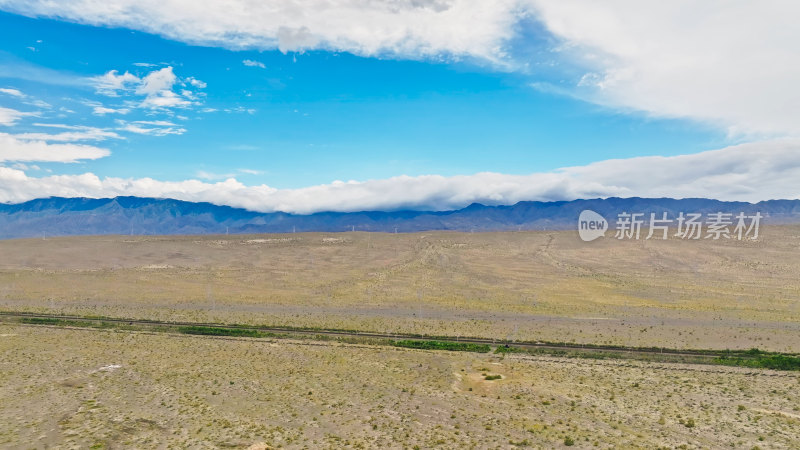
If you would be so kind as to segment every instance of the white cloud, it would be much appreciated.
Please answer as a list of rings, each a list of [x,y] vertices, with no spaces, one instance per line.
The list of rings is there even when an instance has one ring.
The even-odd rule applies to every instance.
[[[121,126],[119,130],[138,134],[155,136],[180,135],[186,132],[188,130],[174,124],[166,125],[158,125],[161,124],[166,124],[170,122],[158,121],[141,121],[128,123],[119,121]],[[141,125],[156,125],[156,126],[147,127]]]
[[[0,93],[20,98],[25,98],[26,96],[25,94],[20,91],[16,89],[10,88],[0,88]]]
[[[0,0],[0,8],[32,16],[56,17],[87,24],[122,27],[146,31],[193,44],[218,45],[233,48],[279,49],[284,52],[320,48],[346,51],[361,55],[375,55],[386,53],[415,57],[448,54],[456,56],[474,56],[489,60],[502,56],[504,43],[513,36],[515,23],[523,13],[520,0],[477,1],[473,0],[401,0],[395,1],[347,0],[336,2],[325,0],[237,0],[199,3],[189,0],[167,0],[142,2],[137,0],[107,0],[101,3],[91,0],[76,0],[68,2],[54,2],[47,0]]]
[[[633,0],[510,0],[486,1],[464,0],[344,0],[336,2],[325,0],[236,0],[200,3],[189,0],[136,1],[124,0],[54,2],[49,0],[0,0],[1,9],[33,16],[55,17],[94,25],[126,27],[150,32],[188,43],[228,47],[296,51],[319,49],[351,52],[358,55],[442,59],[469,58],[498,64],[508,68],[538,67],[552,63],[558,68],[555,78],[566,82],[557,88],[590,101],[625,110],[642,111],[660,117],[690,118],[719,126],[736,135],[800,135],[800,90],[795,85],[800,76],[800,28],[795,23],[800,11],[800,3],[785,1],[759,2],[708,0],[700,7],[691,0],[660,2]],[[554,37],[557,42],[550,52],[525,52],[525,45],[545,45]],[[531,36],[544,36],[539,43],[530,43]],[[552,36],[530,28],[543,26]],[[531,80],[541,87],[548,85],[542,80]]]
[[[38,113],[24,112],[0,106],[0,125],[8,126],[12,126],[18,122],[20,118],[28,116],[36,116]]]
[[[252,108],[246,108],[243,106],[236,106],[238,107],[231,108],[227,108],[223,109],[224,112],[231,113],[247,113],[251,115],[256,113],[256,109]],[[203,112],[207,112],[207,111],[204,110]],[[208,112],[212,112],[213,111],[208,111]]]
[[[89,128],[89,127],[78,125],[73,125],[54,123],[44,123],[39,122],[31,124],[34,126],[49,128],[63,129],[74,130],[79,130]]]
[[[37,165],[30,165],[22,163],[15,163],[10,166],[10,167],[16,169],[24,171],[33,170],[38,171],[42,169]]]
[[[0,162],[12,161],[17,162],[50,162],[73,163],[83,160],[93,160],[108,156],[110,152],[106,149],[86,145],[68,144],[50,144],[42,140],[25,140],[6,133],[0,133]],[[23,188],[23,186],[4,186],[1,190],[15,190]]]
[[[688,0],[653,2],[630,0],[614,0],[599,2],[588,0],[567,0],[557,1],[531,0],[539,19],[562,43],[558,53],[585,68],[586,72],[576,89],[583,98],[610,106],[643,111],[657,116],[696,119],[726,128],[733,135],[800,135],[800,91],[797,87],[800,71],[800,27],[796,26],[800,2],[737,2],[714,0],[699,3]]]
[[[266,68],[266,66],[263,62],[252,60],[246,59],[241,62],[246,66],[251,67],[258,67],[264,69]]]
[[[204,82],[193,77],[187,77],[185,81],[192,86],[193,86],[200,89],[207,87],[207,83]]]
[[[158,94],[162,91],[170,91],[177,80],[172,67],[166,67],[156,71],[152,71],[142,79],[139,85],[136,89],[137,94],[149,96]]]
[[[206,88],[207,84],[193,77],[181,79],[175,75],[172,67],[168,66],[151,72],[141,78],[128,72],[121,75],[116,70],[112,70],[101,76],[97,76],[90,79],[98,93],[112,97],[137,95],[145,97],[138,104],[130,103],[132,107],[139,107],[151,109],[163,109],[188,107],[198,102],[201,95],[188,89],[181,89],[180,94],[173,91],[173,87],[189,85],[198,89]],[[93,114],[102,115],[113,113],[125,114],[129,112],[131,108],[109,108],[99,104],[94,104]]]
[[[800,139],[779,139],[770,141],[742,144],[696,154],[667,157],[654,156],[602,161],[584,166],[565,168],[558,172],[574,180],[584,183],[596,183],[604,189],[609,191],[608,195],[628,196],[706,197],[728,200],[755,201],[778,198],[800,198],[800,187],[795,180],[800,176]]]
[[[144,107],[157,109],[160,108],[185,107],[191,105],[192,102],[171,91],[164,90],[149,96],[142,101],[141,106]]]
[[[774,198],[800,198],[800,188],[796,181],[800,176],[800,140],[786,139],[752,144],[744,144],[696,154],[670,157],[646,157],[603,161],[583,166],[565,168],[551,172],[517,175],[485,173],[447,177],[436,175],[402,176],[378,180],[341,182],[296,189],[278,189],[265,185],[247,186],[233,178],[214,183],[195,180],[168,182],[151,179],[100,178],[93,174],[51,176],[39,178],[29,177],[19,170],[0,168],[0,202],[18,202],[48,196],[110,197],[124,195],[173,198],[190,201],[202,201],[266,212],[277,211],[308,213],[319,211],[350,211],[378,209],[421,208],[443,210],[463,207],[473,202],[488,204],[510,204],[525,200],[565,200],[613,196],[672,197],[707,197],[725,200],[757,201]],[[218,174],[198,173],[214,179]]]
[[[71,130],[69,131],[54,134],[46,133],[22,133],[11,135],[16,139],[24,141],[67,142],[90,141],[100,141],[110,139],[123,139],[117,133],[99,128],[86,126],[75,126],[60,124],[54,124],[36,123],[32,125],[40,127],[47,127]]]
[[[120,107],[116,106],[110,107],[103,104],[97,101],[85,100],[81,102],[87,106],[92,108],[92,114],[101,116],[105,116],[107,114],[118,114],[123,115],[128,114],[132,109],[128,107]]]
[[[97,115],[114,114],[119,114],[124,115],[130,112],[130,109],[126,108],[110,108],[103,106],[93,106],[93,114]]]
[[[120,93],[134,89],[138,85],[143,81],[138,77],[126,71],[123,75],[119,75],[117,70],[111,70],[103,75],[90,78],[93,83],[97,92],[104,95],[111,96],[118,96]]]
[[[157,120],[155,121],[134,121],[133,123],[139,124],[150,125],[160,126],[171,127],[177,126],[175,123],[167,121],[161,120]]]
[[[40,133],[21,133],[13,135],[16,139],[24,141],[33,141],[62,142],[95,141],[100,141],[110,139],[122,139],[117,133],[99,130],[95,131],[73,132],[66,132],[54,134]]]

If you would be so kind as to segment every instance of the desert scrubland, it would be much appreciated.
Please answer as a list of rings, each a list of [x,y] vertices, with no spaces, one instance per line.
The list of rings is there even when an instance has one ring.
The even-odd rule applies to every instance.
[[[607,238],[588,243],[580,241],[575,232],[544,232],[473,233],[439,232],[404,234],[364,233],[309,233],[266,235],[194,236],[109,236],[0,240],[0,309],[152,319],[353,329],[383,332],[682,348],[760,349],[789,352],[800,350],[800,226],[763,226],[759,241],[718,240],[619,240]]]
[[[420,350],[319,339],[211,337],[129,328],[76,328],[1,321],[0,326],[0,448],[516,448],[795,448],[800,439],[800,372],[712,365],[531,355]],[[759,241],[624,241],[604,239],[585,244],[572,232],[369,234],[364,233],[204,236],[94,236],[0,241],[0,310],[166,320],[330,328],[367,331],[678,348],[732,348],[796,352],[800,349],[800,227],[764,227]]]
[[[634,448],[795,448],[800,439],[800,379],[798,373],[711,366],[432,351],[312,341],[204,337],[2,324],[0,328],[0,447],[28,448],[508,448]]]

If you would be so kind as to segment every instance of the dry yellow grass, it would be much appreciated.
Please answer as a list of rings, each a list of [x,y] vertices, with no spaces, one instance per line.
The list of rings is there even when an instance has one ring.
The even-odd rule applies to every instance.
[[[237,236],[109,236],[0,241],[0,309],[40,311],[176,320],[306,326],[445,335],[694,348],[752,348],[800,352],[800,226],[762,227],[760,241],[620,241],[605,238],[591,243],[580,242],[575,232],[469,233],[442,232],[407,234],[325,233]]]
[[[216,338],[0,324],[0,448],[215,448],[227,446],[237,448],[434,448],[559,448],[569,437],[577,448],[740,448],[795,448],[800,439],[800,374],[719,367],[613,361],[596,361],[532,356],[454,353],[328,343]],[[501,380],[487,381],[484,375],[502,375]]]

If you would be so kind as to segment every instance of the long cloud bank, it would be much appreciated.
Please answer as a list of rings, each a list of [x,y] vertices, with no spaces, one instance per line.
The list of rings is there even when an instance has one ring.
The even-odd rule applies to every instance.
[[[13,135],[5,133],[0,133],[0,162],[49,162],[74,163],[80,160],[92,160],[102,158],[111,154],[109,150],[88,145],[78,144],[56,144],[48,143],[43,139],[68,141],[75,138],[87,139],[96,136],[85,132],[79,135],[72,134],[68,135],[63,134],[53,135],[34,133],[26,135]]]
[[[30,177],[20,170],[0,166],[0,202],[19,202],[49,196],[101,198],[127,195],[201,201],[265,212],[281,211],[301,214],[322,211],[340,211],[418,209],[448,210],[463,207],[473,202],[488,204],[511,204],[525,200],[566,200],[614,196],[669,197],[711,197],[723,200],[757,201],[778,198],[800,198],[800,140],[785,139],[758,143],[745,144],[689,155],[666,157],[644,157],[602,161],[583,166],[569,167],[550,172],[519,175],[484,173],[447,177],[435,175],[402,176],[379,180],[339,182],[296,189],[278,189],[264,185],[247,186],[232,178],[218,183],[189,180],[174,182],[160,181],[149,178],[129,179],[108,177],[102,179],[93,174]]]
[[[191,0],[112,0],[100,2],[89,0],[54,2],[47,0],[0,0],[0,8],[25,15],[60,18],[91,25],[123,27],[145,31],[188,43],[238,48],[277,49],[285,52],[318,49],[340,50],[367,56],[385,53],[413,56],[434,56],[444,53],[456,55],[473,55],[487,59],[495,59],[503,43],[513,35],[513,26],[519,17],[518,0],[499,0],[488,2],[469,0],[404,0],[394,1],[348,0],[333,2],[325,0],[234,0],[222,2],[198,2]]]

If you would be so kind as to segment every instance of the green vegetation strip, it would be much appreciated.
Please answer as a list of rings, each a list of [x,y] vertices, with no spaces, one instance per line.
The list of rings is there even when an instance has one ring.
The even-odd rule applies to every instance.
[[[790,356],[774,353],[764,352],[757,349],[747,350],[748,357],[736,356],[722,356],[714,359],[714,363],[724,365],[754,368],[759,368],[792,371],[800,371],[800,357]]]
[[[418,349],[436,350],[463,351],[485,353],[490,352],[490,346],[486,344],[480,344],[457,342],[426,340],[399,340],[393,342],[392,345],[399,347]]]
[[[222,336],[258,338],[291,338],[325,340],[362,344],[387,345],[413,349],[459,351],[486,353],[492,350],[489,344],[450,341],[445,338],[433,339],[413,339],[393,340],[368,336],[358,336],[355,330],[352,336],[323,334],[326,330],[318,330],[321,334],[300,334],[309,330],[289,328],[284,332],[265,331],[254,327],[187,325],[171,324],[154,321],[136,321],[140,323],[91,317],[82,318],[34,317],[19,317],[12,320],[25,324],[107,329],[169,331],[192,335]],[[620,347],[587,346],[581,349],[565,349],[525,346],[526,343],[498,345],[495,354],[518,353],[592,359],[624,359],[654,362],[675,362],[695,364],[708,364],[788,371],[800,371],[800,356],[759,350],[688,350],[645,348],[626,348],[622,352]],[[538,343],[542,345],[553,345],[550,343]],[[3,313],[6,317],[12,314]]]
[[[542,348],[525,348],[513,346],[499,346],[494,352],[498,354],[513,353],[521,353],[535,355],[545,355],[574,358],[597,359],[629,359],[653,362],[675,362],[695,364],[708,364],[763,369],[768,369],[788,371],[800,371],[800,357],[792,355],[787,355],[779,353],[767,352],[758,349],[744,350],[729,350],[722,352],[724,354],[712,358],[700,355],[684,355],[672,353],[635,353],[605,352],[594,349],[584,350],[573,349],[569,350]],[[710,350],[703,353],[710,353]]]
[[[28,318],[21,318],[20,321],[22,323],[40,325],[64,326],[75,327],[102,328],[108,328],[112,327],[112,324],[104,322],[77,320],[72,320],[53,318],[47,318],[32,317]]]
[[[232,328],[197,326],[188,326],[184,327],[180,327],[177,329],[180,333],[196,335],[224,336],[245,337],[259,338],[270,337],[276,337],[277,335],[273,333],[265,332],[254,329]]]

